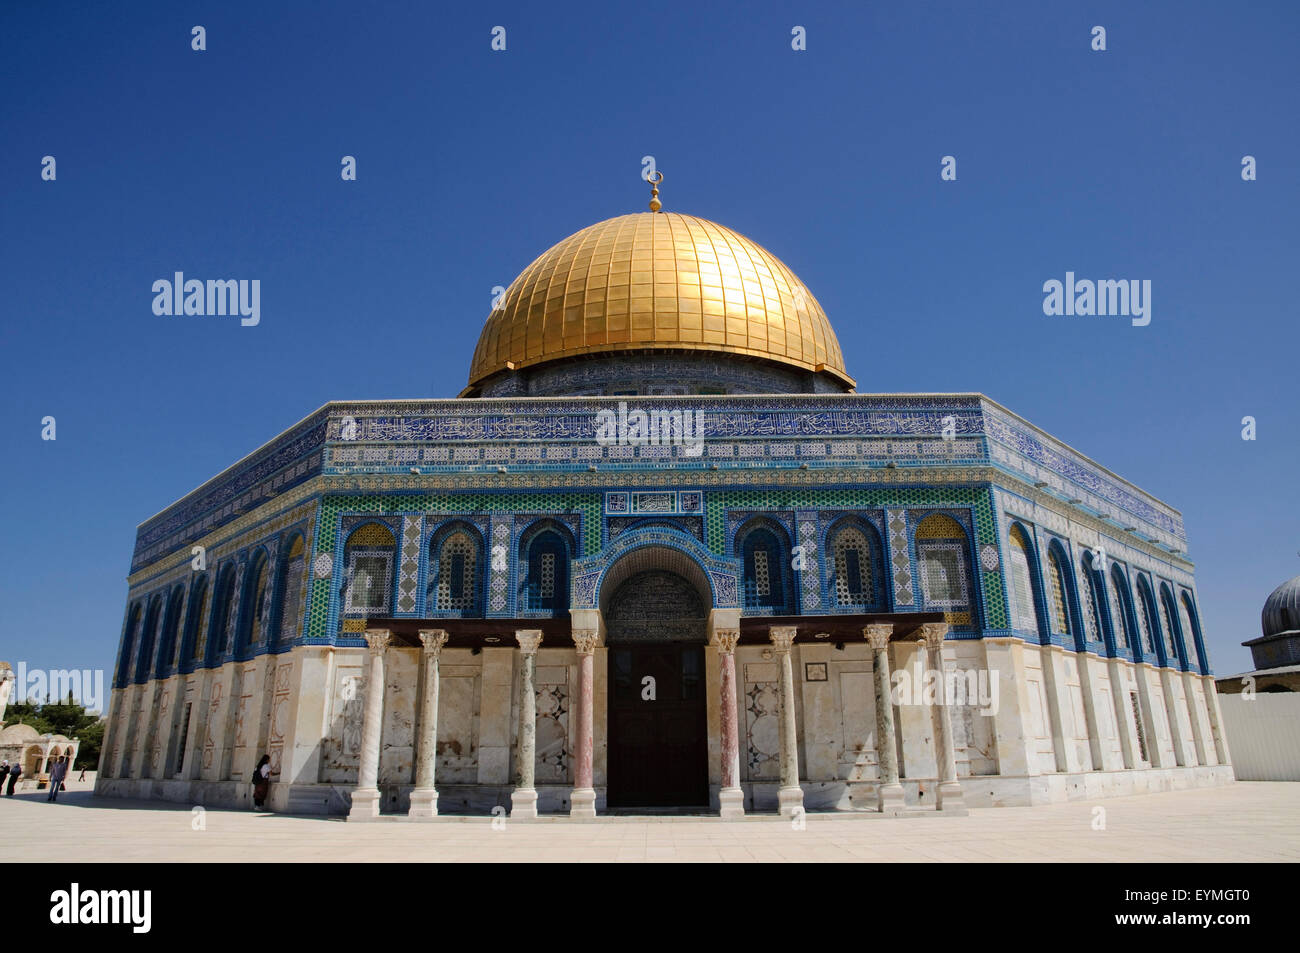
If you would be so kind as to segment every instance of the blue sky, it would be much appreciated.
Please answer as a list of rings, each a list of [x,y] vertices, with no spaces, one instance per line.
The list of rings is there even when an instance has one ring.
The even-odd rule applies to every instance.
[[[656,156],[666,208],[718,220],[763,244],[795,270],[825,306],[861,391],[980,391],[1183,511],[1213,666],[1222,674],[1246,669],[1263,598],[1299,570],[1296,278],[1300,249],[1299,6],[1294,3],[747,3],[626,5],[330,3],[4,4],[0,12],[0,240],[4,541],[0,549],[0,657],[34,667],[112,669],[136,525],[329,400],[456,395],[492,295],[546,247],[591,222],[646,207],[640,157]],[[180,269],[191,276],[260,278],[262,323],[246,329],[236,319],[154,316],[151,283]],[[1041,285],[1065,274],[1152,280],[1152,323],[1136,329],[1124,318],[1044,317]],[[941,156],[957,157],[958,181],[940,182]],[[1241,156],[1258,158],[1258,182],[1241,181]],[[340,180],[341,156],[357,157],[358,181]],[[1107,51],[1090,50],[1090,29],[1107,27]],[[57,417],[57,441],[39,439],[43,416]],[[792,26],[807,28],[807,51],[790,50]],[[1258,440],[1241,440],[1242,416],[1257,417]],[[207,28],[207,51],[190,50],[193,25]],[[494,25],[506,26],[507,51],[489,49]],[[42,156],[57,158],[57,180],[41,181]]]

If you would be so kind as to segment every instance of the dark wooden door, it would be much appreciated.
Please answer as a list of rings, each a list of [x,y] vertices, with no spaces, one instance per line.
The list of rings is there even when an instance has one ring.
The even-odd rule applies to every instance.
[[[661,643],[610,647],[608,774],[607,802],[610,807],[703,807],[708,805],[707,747],[702,644]]]

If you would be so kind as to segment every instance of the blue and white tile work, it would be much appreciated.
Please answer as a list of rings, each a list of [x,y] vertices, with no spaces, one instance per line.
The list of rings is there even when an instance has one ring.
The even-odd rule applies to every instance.
[[[141,567],[179,562],[199,540],[219,537],[223,526],[259,509],[342,494],[372,496],[434,494],[453,501],[458,490],[494,501],[488,510],[461,514],[481,526],[510,557],[487,565],[484,605],[493,616],[514,610],[521,579],[516,530],[502,520],[523,493],[530,513],[549,495],[590,492],[601,515],[581,529],[582,556],[609,545],[651,517],[725,519],[721,536],[689,522],[678,525],[720,557],[735,559],[731,546],[743,508],[728,507],[731,491],[770,488],[805,494],[771,513],[793,540],[798,505],[826,509],[820,495],[835,489],[860,505],[885,503],[871,512],[889,568],[883,573],[892,610],[918,609],[912,509],[879,496],[885,488],[966,487],[988,495],[989,513],[1004,513],[1007,493],[1051,515],[1051,522],[1073,521],[1079,544],[1106,537],[1114,554],[1135,551],[1172,586],[1195,600],[1181,519],[1175,510],[1093,463],[981,395],[780,394],[618,398],[634,410],[701,413],[705,453],[687,456],[682,446],[606,446],[596,441],[597,415],[611,408],[609,397],[385,401],[329,404],[259,451],[141,526],[133,565],[140,580],[151,578]],[[432,511],[383,517],[400,543],[389,611],[398,616],[422,609],[434,570],[427,540],[416,543],[417,521],[438,524]],[[1012,632],[1005,610],[1009,591],[999,580],[1000,526],[967,516],[971,566],[981,566],[972,633]],[[334,625],[341,586],[318,574],[304,589],[304,640],[348,637]],[[796,580],[801,611],[825,610],[829,583],[803,572]],[[341,553],[316,549],[310,561],[332,556],[328,577],[349,572]],[[805,519],[798,534],[826,532],[824,514],[815,525]],[[332,519],[354,524],[365,517],[338,512]]]

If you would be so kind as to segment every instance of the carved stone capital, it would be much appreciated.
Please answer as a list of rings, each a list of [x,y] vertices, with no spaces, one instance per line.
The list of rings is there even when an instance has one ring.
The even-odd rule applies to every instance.
[[[381,653],[391,644],[392,638],[392,634],[391,630],[381,629],[367,629],[364,633],[364,637],[367,643],[369,651],[373,654],[377,654]]]
[[[419,630],[419,637],[426,653],[438,656],[442,648],[450,638],[447,630],[437,629]]]
[[[713,634],[712,643],[722,655],[733,655],[740,636],[740,629],[716,629]]]
[[[535,654],[543,639],[543,634],[541,630],[517,630],[515,634],[517,640],[520,646],[521,652],[525,655],[531,655]]]
[[[882,650],[886,649],[893,632],[893,623],[872,623],[863,628],[864,636],[874,650]]]
[[[573,630],[572,635],[578,656],[586,656],[594,654],[594,650],[599,644],[599,632],[595,630]]]
[[[789,626],[774,626],[769,628],[769,637],[778,653],[789,653],[797,635],[797,627]]]
[[[937,623],[923,623],[920,627],[920,639],[929,647],[941,646],[949,630],[949,624],[945,622]]]

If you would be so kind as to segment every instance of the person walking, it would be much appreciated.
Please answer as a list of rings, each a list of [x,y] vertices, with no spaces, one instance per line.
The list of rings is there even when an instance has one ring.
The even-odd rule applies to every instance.
[[[86,781],[85,779],[87,768],[83,765],[78,778],[78,782]]]
[[[66,777],[68,766],[65,758],[60,757],[51,768],[49,791],[46,801],[55,802],[58,794],[62,787],[64,778]]]
[[[7,779],[9,771],[9,763],[7,759],[0,759],[0,788],[2,788]]]
[[[263,810],[268,793],[270,776],[269,755],[263,755],[254,772],[253,785],[253,792],[254,806],[256,810]]]
[[[12,797],[18,780],[22,773],[21,765],[17,761],[10,766],[9,771],[8,783],[6,791],[6,795]]]

